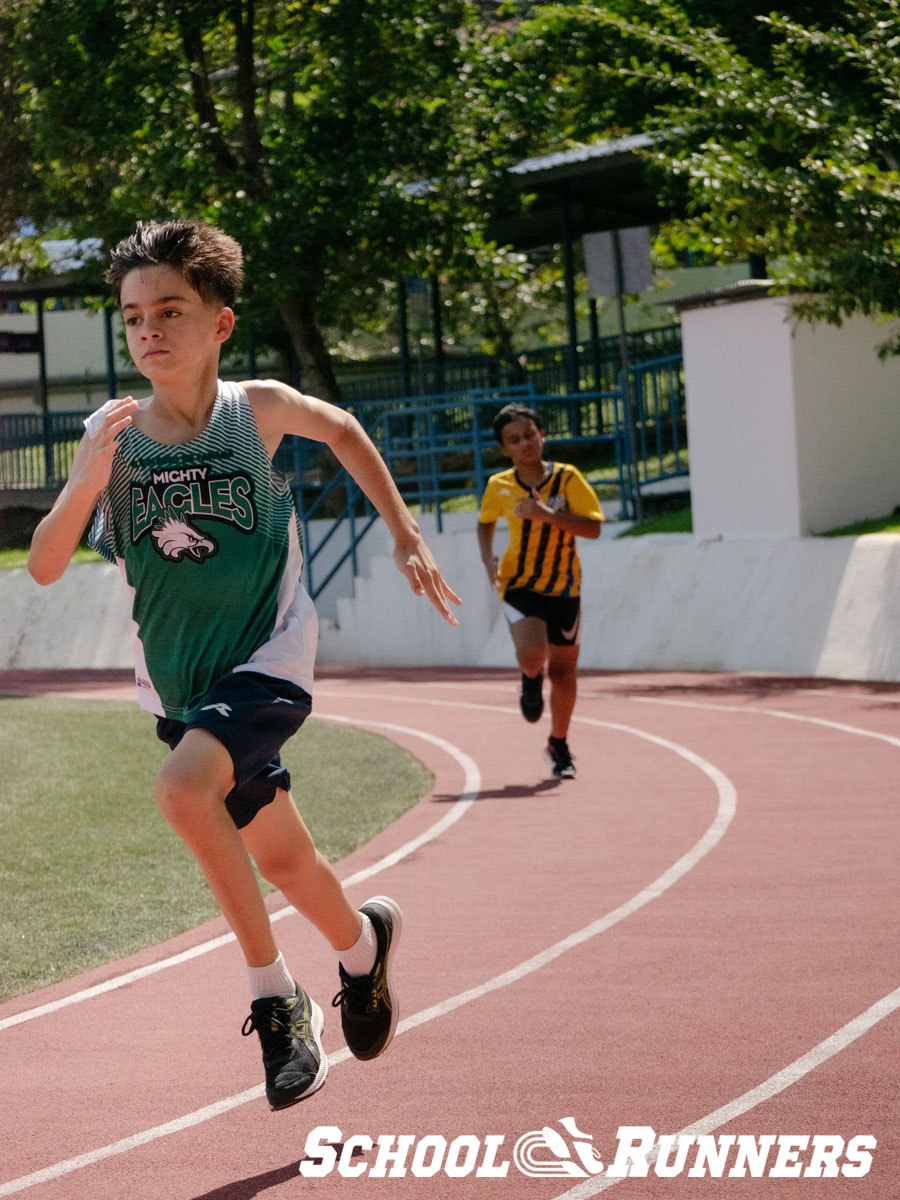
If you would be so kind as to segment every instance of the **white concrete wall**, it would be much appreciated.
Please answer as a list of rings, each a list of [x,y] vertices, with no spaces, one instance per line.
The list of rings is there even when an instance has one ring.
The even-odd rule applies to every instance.
[[[754,670],[868,680],[900,680],[900,535],[878,535],[855,539],[774,538],[703,541],[687,536],[662,536],[593,542],[583,547],[585,606],[582,664],[589,668],[624,670]],[[446,625],[424,600],[415,598],[387,556],[372,558],[371,575],[357,581],[356,598],[338,602],[338,621],[322,620],[319,662],[346,665],[407,665],[514,666],[510,640],[498,599],[488,588],[471,529],[430,538],[444,575],[466,600],[457,630]],[[24,570],[0,572],[0,668],[130,666],[131,626],[126,593],[115,569],[100,564],[71,567],[61,582],[40,590]]]
[[[320,618],[334,619],[340,599],[354,594],[352,560],[348,558],[316,598],[316,605]],[[393,543],[386,525],[379,519],[369,530],[357,548],[357,573],[364,578],[370,573],[373,557],[381,555],[390,555]],[[344,522],[316,555],[313,565],[313,579],[317,587],[349,547],[349,526]],[[442,528],[446,533],[471,529],[475,518],[473,513],[451,513],[442,515]],[[332,521],[310,521],[309,530],[310,546],[314,552],[332,529]],[[434,513],[416,518],[427,541],[430,545],[437,535],[437,522]],[[498,546],[503,544],[498,537]]]
[[[690,456],[693,529],[698,537],[778,535],[800,535],[796,428],[794,419],[790,335],[782,302],[762,299],[685,311],[682,315],[688,442]]]
[[[98,560],[97,564],[71,564],[62,579],[50,587],[40,588],[23,569],[0,570],[0,668],[97,668],[130,667],[132,663],[133,631],[128,594],[117,568]]]
[[[797,325],[792,341],[795,415],[797,434],[801,533],[819,533],[857,520],[882,516],[900,505],[900,477],[897,458],[900,451],[900,359],[879,360],[875,349],[900,327],[897,321],[887,325],[859,316],[846,320],[840,328],[821,323]]]
[[[878,360],[875,347],[898,329],[863,317],[850,318],[840,327],[794,322],[789,298],[764,297],[686,310],[682,315],[694,533],[700,538],[808,535],[893,511],[900,502],[897,456],[900,445],[900,359]]]

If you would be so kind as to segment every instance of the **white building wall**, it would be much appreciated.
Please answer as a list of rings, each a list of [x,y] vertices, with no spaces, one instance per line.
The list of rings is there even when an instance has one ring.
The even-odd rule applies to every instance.
[[[48,378],[52,385],[54,378],[105,377],[106,363],[105,325],[103,314],[86,309],[62,310],[46,309],[44,315],[45,343]],[[0,401],[0,413],[23,413],[40,411],[38,380],[39,376],[39,358],[37,354],[16,354],[0,354],[0,381],[4,386]],[[63,411],[98,406],[105,398],[105,383],[89,386],[70,385],[65,391],[52,387],[48,403],[52,411]],[[34,313],[0,314],[0,330],[28,333],[37,332],[37,317]],[[133,364],[123,350],[118,334],[121,330],[121,320],[117,314],[113,319],[115,363],[119,372],[134,372]]]
[[[86,309],[62,310],[46,309],[44,314],[45,342],[48,376],[53,377],[105,373],[106,360],[105,324],[102,313]],[[2,377],[7,380],[36,380],[39,372],[37,354],[3,354],[0,359]],[[27,333],[37,333],[37,315],[33,313],[0,313],[0,330]],[[117,369],[134,369],[130,359],[124,352],[118,335],[121,331],[121,320],[117,313],[113,318]]]
[[[801,533],[818,533],[863,519],[881,517],[900,504],[900,359],[878,359],[877,346],[900,329],[900,323],[882,324],[858,315],[845,321],[840,328],[821,323],[797,325],[791,343],[794,385],[794,405],[797,434]]]
[[[900,449],[900,358],[879,361],[875,348],[899,328],[859,316],[838,327],[795,322],[791,314],[791,298],[763,296],[685,309],[682,315],[694,536],[700,538],[808,535],[890,512],[900,501],[897,460]]]
[[[797,462],[797,436],[792,399],[792,368],[789,332],[784,326],[785,315],[781,303],[764,300],[745,301],[689,310],[682,314],[682,328],[694,535],[701,538],[771,535],[794,536],[800,534]]]

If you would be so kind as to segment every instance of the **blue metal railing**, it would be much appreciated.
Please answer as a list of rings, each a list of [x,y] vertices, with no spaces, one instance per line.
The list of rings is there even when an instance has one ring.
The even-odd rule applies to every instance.
[[[446,356],[439,362],[431,358],[411,363],[408,395],[422,397],[437,393],[486,390],[524,384],[537,394],[564,394],[570,391],[570,347],[567,343],[530,349],[510,354],[457,357]],[[583,340],[574,347],[580,389],[593,391],[616,390],[621,350],[619,335]],[[336,369],[345,403],[353,403],[375,399],[392,403],[404,394],[402,373],[391,363],[369,370],[338,363]],[[636,363],[679,352],[681,348],[680,326],[673,324],[651,329],[627,332],[628,361]]]
[[[492,430],[493,415],[511,396],[494,389],[487,393],[473,392],[399,401],[379,406],[367,428],[407,504],[434,513],[438,532],[442,531],[445,510],[454,498],[482,494],[489,475],[502,466]],[[338,467],[326,447],[300,438],[288,438],[279,450],[274,463],[290,478],[303,530],[307,585],[315,599],[348,560],[356,575],[358,546],[377,516],[347,471]],[[579,432],[573,432],[572,397],[534,394],[519,388],[515,394],[539,412],[547,434],[548,453],[574,445],[609,446],[613,463],[611,479],[624,499],[628,490],[620,393],[579,393],[584,406],[575,423]],[[615,429],[603,433],[597,423],[601,402],[609,402],[615,410]],[[340,530],[341,549],[327,567],[320,567],[319,560]],[[317,542],[313,522],[324,517],[331,522]]]
[[[45,489],[51,490],[61,488],[68,476],[75,450],[83,432],[82,420],[89,412],[69,412],[42,414],[14,414],[0,416],[0,490]]]
[[[636,477],[641,484],[653,483],[688,474],[686,427],[685,392],[682,355],[677,354],[631,366],[627,381],[620,375],[620,390],[629,385],[637,440]]]
[[[618,387],[572,394],[538,393],[527,383],[404,399],[353,400],[346,406],[357,415],[381,453],[405,501],[422,512],[433,511],[440,532],[446,507],[458,497],[482,494],[489,475],[503,466],[492,434],[492,418],[501,405],[519,397],[540,413],[551,456],[573,446],[608,447],[609,479],[619,490],[621,517],[633,516],[636,488],[688,473],[682,356],[671,355],[633,365],[626,379],[620,371]],[[358,548],[378,516],[360,489],[323,446],[300,438],[286,438],[276,454],[274,465],[288,477],[296,502],[302,530],[308,589],[315,598],[346,563],[358,575]],[[75,412],[0,416],[0,490],[57,489],[65,482],[87,412]],[[625,387],[628,386],[633,426],[630,437],[625,421]]]

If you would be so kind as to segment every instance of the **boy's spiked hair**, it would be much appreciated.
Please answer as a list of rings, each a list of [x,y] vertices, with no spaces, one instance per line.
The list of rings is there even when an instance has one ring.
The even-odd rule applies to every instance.
[[[503,430],[505,426],[517,420],[530,419],[537,427],[540,432],[544,432],[543,424],[537,412],[523,404],[514,402],[506,405],[495,416],[492,423],[493,433],[498,444],[502,445],[503,439]]]
[[[120,299],[123,280],[131,270],[155,266],[166,266],[177,270],[204,301],[230,307],[234,305],[243,280],[243,255],[238,243],[222,231],[203,222],[178,219],[163,222],[149,221],[138,222],[135,232],[123,240],[113,249],[107,277],[116,300]]]

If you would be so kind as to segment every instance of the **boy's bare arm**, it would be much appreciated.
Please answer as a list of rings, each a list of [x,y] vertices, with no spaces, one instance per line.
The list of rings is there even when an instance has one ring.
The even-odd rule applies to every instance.
[[[32,539],[27,569],[38,584],[47,585],[59,579],[65,571],[92,515],[98,498],[109,479],[115,447],[115,438],[131,421],[137,402],[129,397],[110,405],[94,437],[85,432],[76,451],[68,479],[51,510],[38,524]]]
[[[530,498],[519,500],[515,506],[515,515],[527,519],[545,522],[573,535],[594,539],[600,537],[603,521],[569,512],[553,510],[544,503],[536,489],[532,489],[532,494]]]
[[[462,601],[443,579],[437,565],[379,453],[355,417],[335,406],[305,395],[275,381],[246,385],[260,433],[271,454],[284,435],[293,434],[327,444],[341,464],[359,485],[385,521],[395,541],[394,561],[417,595],[426,595],[449,623],[458,624],[449,607],[448,600],[458,605]]]
[[[477,534],[481,559],[485,567],[492,588],[496,589],[498,585],[498,570],[499,560],[493,553],[493,544],[496,522],[479,522],[477,528]]]

